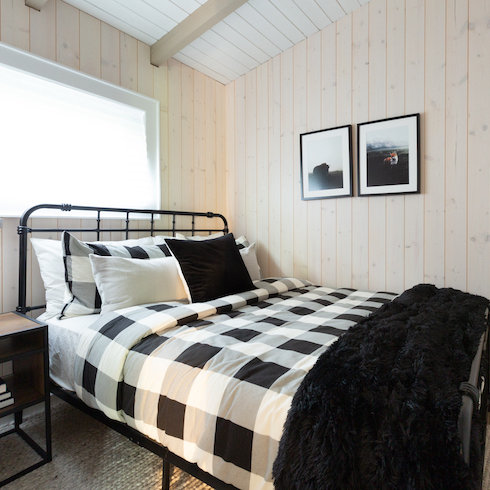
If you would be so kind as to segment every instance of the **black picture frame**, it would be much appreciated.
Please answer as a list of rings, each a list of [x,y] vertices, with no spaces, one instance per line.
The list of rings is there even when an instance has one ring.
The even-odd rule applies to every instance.
[[[300,157],[302,200],[348,197],[353,195],[352,168],[352,132],[351,125],[337,127],[300,134]]]
[[[358,196],[365,196],[399,194],[420,193],[420,150],[419,146],[420,118],[419,114],[408,115],[358,124]]]

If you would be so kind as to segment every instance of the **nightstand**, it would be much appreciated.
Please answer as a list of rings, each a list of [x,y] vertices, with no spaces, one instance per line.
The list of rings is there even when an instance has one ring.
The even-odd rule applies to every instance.
[[[18,478],[52,460],[49,379],[48,328],[46,324],[37,321],[19,313],[0,314],[0,363],[12,361],[12,374],[3,378],[12,394],[14,400],[13,404],[0,408],[0,418],[13,413],[14,417],[14,428],[1,434],[0,438],[14,433],[17,434],[33,449],[37,452],[42,459],[38,462],[15,474],[1,481],[0,487]],[[20,428],[23,421],[23,410],[39,403],[44,403],[45,415],[45,450]],[[3,453],[1,457],[9,457]]]

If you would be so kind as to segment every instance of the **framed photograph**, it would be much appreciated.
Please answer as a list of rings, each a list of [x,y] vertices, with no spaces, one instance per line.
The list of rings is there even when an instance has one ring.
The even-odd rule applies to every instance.
[[[300,134],[302,200],[344,197],[352,195],[352,166],[351,143],[351,125]]]
[[[375,195],[382,195],[400,193],[420,193],[419,122],[419,114],[416,114],[377,121],[358,124],[358,196]]]

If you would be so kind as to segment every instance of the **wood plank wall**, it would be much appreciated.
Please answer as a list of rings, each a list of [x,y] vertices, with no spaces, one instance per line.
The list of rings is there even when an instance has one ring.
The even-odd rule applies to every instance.
[[[225,87],[174,60],[157,69],[149,64],[149,47],[59,0],[49,0],[40,13],[24,6],[24,0],[0,0],[0,40],[111,82],[157,98],[161,103],[162,207],[172,209],[218,210],[228,216],[233,231],[257,242],[260,263],[264,275],[297,275],[322,284],[400,291],[422,281],[455,287],[490,297],[490,238],[489,168],[490,61],[490,3],[486,0],[375,0]],[[356,164],[356,123],[417,112],[421,113],[422,193],[417,195],[300,201],[299,133],[352,123]],[[5,219],[0,234],[0,311],[13,310],[17,301],[17,220]],[[30,295],[35,300],[42,290],[36,280]]]
[[[23,0],[0,0],[0,40],[6,43],[159,100],[161,113],[161,160],[162,208],[202,211],[224,211],[225,205],[224,177],[225,173],[225,89],[223,85],[173,60],[158,69],[150,64],[150,50],[149,46],[86,14],[60,0],[49,0],[40,12],[26,7]],[[18,252],[17,219],[4,219],[0,235],[0,312],[13,310],[17,303]],[[28,291],[28,298],[41,305],[44,292],[36,272],[37,263],[32,259],[32,287]],[[62,226],[68,220],[60,218],[57,225]],[[46,202],[50,202],[48,189],[46,189]]]
[[[490,28],[490,2],[486,0],[371,0],[369,3],[227,86],[226,93],[228,215],[233,216],[234,231],[257,242],[260,264],[265,275],[291,275],[305,277],[317,283],[400,292],[420,282],[457,288],[490,297],[490,205],[488,194],[490,179]],[[422,194],[301,201],[299,136],[302,132],[353,124],[355,166],[357,161],[356,123],[414,113],[421,113]]]

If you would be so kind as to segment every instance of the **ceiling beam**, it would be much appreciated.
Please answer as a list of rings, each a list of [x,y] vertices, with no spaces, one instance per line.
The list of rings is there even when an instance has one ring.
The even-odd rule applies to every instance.
[[[208,0],[179,24],[152,45],[150,49],[150,60],[152,65],[160,66],[186,46],[198,38],[204,33],[249,0]]]
[[[25,5],[29,7],[37,10],[40,11],[42,7],[46,4],[47,0],[25,0]]]

